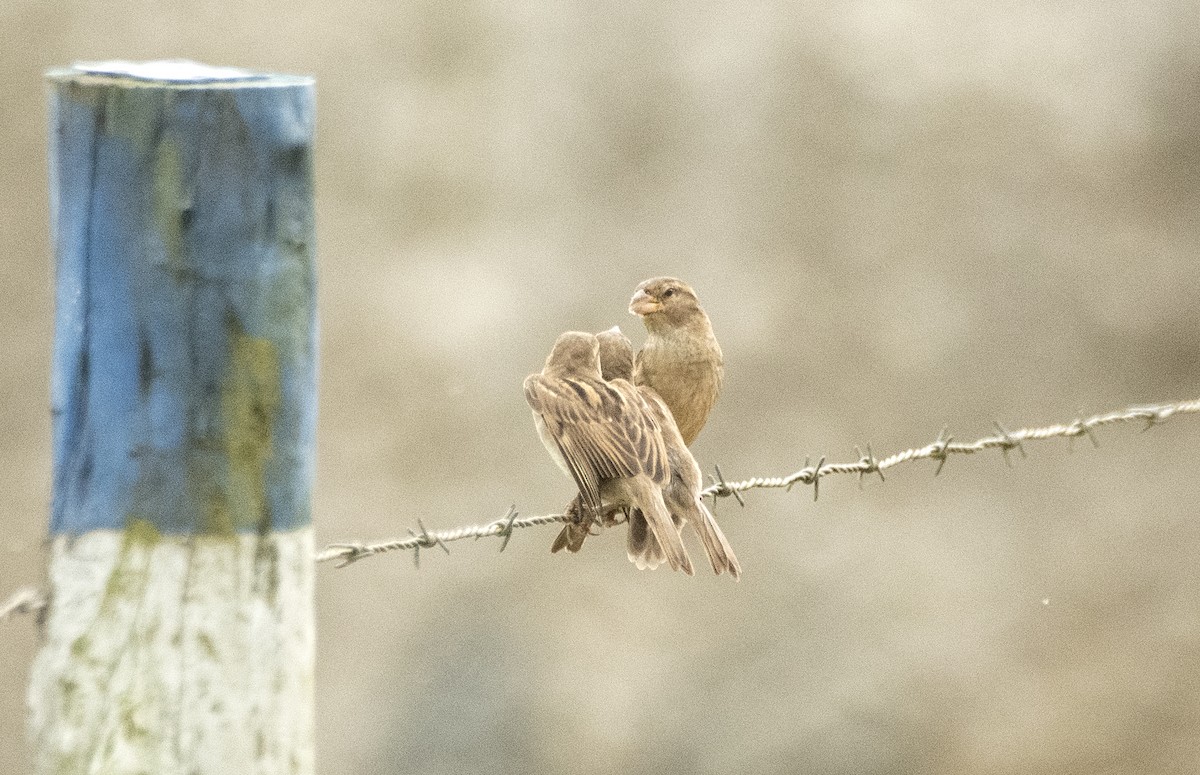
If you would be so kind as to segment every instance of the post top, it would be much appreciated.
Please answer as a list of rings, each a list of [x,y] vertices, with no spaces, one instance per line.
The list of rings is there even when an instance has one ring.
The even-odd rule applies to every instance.
[[[147,85],[166,85],[179,87],[228,85],[232,87],[247,86],[283,86],[310,85],[314,80],[310,77],[257,72],[241,68],[209,65],[189,60],[175,59],[140,62],[114,60],[95,62],[75,62],[70,67],[50,69],[45,75],[51,80],[107,80],[130,81]]]

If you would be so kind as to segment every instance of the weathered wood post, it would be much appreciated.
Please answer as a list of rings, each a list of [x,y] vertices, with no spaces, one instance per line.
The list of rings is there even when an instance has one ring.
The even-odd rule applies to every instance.
[[[165,62],[82,65],[50,72],[52,215],[57,263],[57,312],[52,385],[54,471],[51,518],[50,603],[29,687],[30,727],[38,773],[311,773],[313,769],[313,550],[309,507],[314,458],[316,326],[312,166],[313,84],[310,79]]]

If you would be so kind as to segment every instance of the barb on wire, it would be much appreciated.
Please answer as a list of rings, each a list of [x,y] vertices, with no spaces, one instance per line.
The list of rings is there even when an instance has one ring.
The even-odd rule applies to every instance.
[[[18,614],[39,613],[48,606],[48,594],[46,590],[27,586],[17,590],[8,597],[0,606],[0,621],[8,619]]]
[[[725,480],[719,465],[714,465],[715,477],[710,477],[714,487],[716,487],[718,492],[725,496],[732,495],[741,507],[745,506],[744,500],[739,492],[728,488]]]
[[[1027,456],[1023,442],[1065,437],[1070,442],[1085,434],[1096,448],[1099,444],[1094,429],[1110,425],[1131,422],[1144,422],[1143,432],[1163,423],[1175,415],[1200,412],[1200,398],[1171,404],[1139,406],[1078,419],[1067,423],[1009,431],[997,421],[994,425],[998,434],[980,438],[972,442],[956,442],[944,427],[935,441],[922,447],[906,449],[881,459],[875,457],[871,445],[867,443],[865,455],[856,447],[857,461],[848,463],[827,463],[824,455],[813,466],[807,458],[802,469],[781,477],[758,477],[732,482],[726,481],[718,467],[710,485],[701,492],[702,497],[720,498],[733,496],[743,506],[742,492],[753,489],[784,488],[789,491],[796,483],[813,486],[814,501],[819,495],[819,479],[834,474],[855,474],[861,484],[864,475],[875,473],[885,482],[884,471],[902,463],[926,459],[938,461],[934,475],[939,475],[951,455],[970,455],[992,449],[999,449],[1010,468],[1009,451],[1016,448],[1023,458]],[[419,532],[410,531],[410,538],[369,544],[359,542],[331,544],[315,556],[318,562],[333,560],[339,569],[368,556],[396,550],[418,550],[439,546],[448,553],[446,543],[463,539],[496,536],[502,537],[501,552],[506,547],[515,529],[569,521],[572,517],[562,514],[518,518],[514,505],[499,519],[480,526],[467,526],[445,531],[428,531],[418,519]]]
[[[501,552],[506,548],[514,530],[565,521],[571,518],[566,515],[558,514],[519,518],[516,508],[512,505],[503,517],[485,525],[467,526],[445,531],[429,531],[418,521],[421,532],[409,531],[410,538],[374,543],[350,542],[330,544],[316,555],[316,562],[335,561],[335,567],[341,568],[371,555],[400,550],[413,550],[418,558],[420,549],[439,546],[448,554],[447,543],[470,538],[477,539],[490,536],[502,536]]]

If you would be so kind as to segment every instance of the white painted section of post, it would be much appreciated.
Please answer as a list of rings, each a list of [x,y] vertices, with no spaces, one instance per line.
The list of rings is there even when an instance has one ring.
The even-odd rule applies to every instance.
[[[77,538],[58,536],[51,547],[50,575],[55,597],[44,629],[45,642],[32,667],[29,689],[30,724],[39,773],[153,773],[157,775],[224,775],[243,773],[310,775],[314,772],[312,699],[314,651],[312,529],[307,527],[282,534],[191,537],[160,535],[151,528],[90,532]]]

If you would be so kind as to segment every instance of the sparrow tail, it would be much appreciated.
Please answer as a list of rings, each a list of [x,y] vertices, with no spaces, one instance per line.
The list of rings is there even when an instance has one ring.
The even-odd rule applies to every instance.
[[[714,571],[718,576],[726,569],[735,580],[739,580],[741,571],[740,565],[731,546],[703,501],[697,498],[695,502],[699,513],[694,523]]]
[[[646,496],[643,500],[643,512],[651,532],[656,539],[664,554],[667,562],[673,570],[681,570],[689,576],[694,575],[694,569],[679,532],[671,518],[664,503],[661,491],[657,487],[644,486]]]
[[[649,532],[649,526],[645,517],[641,510],[634,509],[630,512],[628,520],[627,555],[629,559],[640,570],[655,569],[666,559],[655,536]]]

